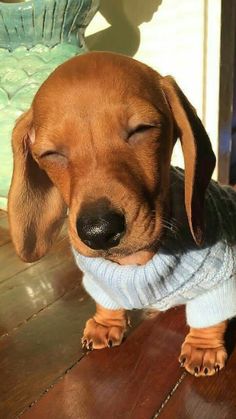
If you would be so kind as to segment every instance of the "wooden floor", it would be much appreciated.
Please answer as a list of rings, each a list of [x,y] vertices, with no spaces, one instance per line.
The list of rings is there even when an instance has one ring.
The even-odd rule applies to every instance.
[[[235,342],[235,325],[232,321],[229,337],[232,353],[225,370],[215,377],[198,379],[187,374],[179,366],[177,359],[181,343],[186,332],[183,308],[174,309],[165,313],[148,315],[141,312],[132,312],[133,327],[124,343],[118,348],[95,351],[85,354],[81,350],[80,340],[85,321],[93,313],[94,303],[86,294],[80,284],[81,275],[72,260],[65,228],[49,255],[37,263],[27,264],[20,261],[15,254],[10,240],[6,215],[0,211],[0,419],[13,419],[19,417],[26,419],[100,419],[149,419],[153,418],[168,419],[236,419],[236,350],[233,350]]]

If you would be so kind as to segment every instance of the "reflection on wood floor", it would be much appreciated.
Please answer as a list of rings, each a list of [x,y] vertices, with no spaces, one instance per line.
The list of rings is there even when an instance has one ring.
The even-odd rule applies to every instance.
[[[205,419],[236,419],[236,350],[233,350],[225,370],[215,377],[198,379],[187,374],[179,367],[177,358],[186,330],[183,307],[160,314],[156,313],[149,315],[136,311],[131,314],[133,327],[124,343],[118,348],[94,351],[86,355],[82,352],[80,342],[84,324],[94,311],[94,303],[81,287],[81,274],[73,262],[65,227],[50,253],[40,261],[30,264],[21,262],[15,253],[10,239],[6,214],[0,211],[0,370],[1,374],[0,391],[0,418],[5,419],[18,417],[35,419],[81,419],[114,418],[149,419],[153,417],[164,419]],[[232,322],[230,335],[231,343],[234,344],[234,323]]]

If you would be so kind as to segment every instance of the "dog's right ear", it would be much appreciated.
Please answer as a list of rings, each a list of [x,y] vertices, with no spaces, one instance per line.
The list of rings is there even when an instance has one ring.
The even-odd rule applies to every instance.
[[[50,247],[61,228],[66,214],[66,207],[59,191],[52,183],[45,171],[42,170],[32,156],[29,145],[34,136],[34,132],[32,111],[31,109],[22,115],[17,121],[13,132],[12,143],[14,163],[13,174],[8,199],[8,209],[10,228],[12,239],[17,253],[25,262],[32,262],[42,257]]]
[[[184,157],[185,169],[185,203],[186,211],[191,232],[195,241],[199,246],[204,242],[204,208],[205,194],[211,178],[215,165],[216,160],[211,145],[209,138],[196,112],[180,88],[171,76],[162,77],[160,81],[164,96],[169,105],[177,132],[181,142]]]

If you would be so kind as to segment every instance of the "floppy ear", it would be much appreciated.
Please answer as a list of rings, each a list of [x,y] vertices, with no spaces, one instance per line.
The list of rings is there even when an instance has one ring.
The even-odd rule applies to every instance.
[[[169,76],[160,79],[165,96],[171,110],[173,117],[181,143],[184,157],[185,171],[185,206],[189,224],[193,238],[198,245],[202,244],[204,237],[204,199],[206,190],[211,178],[215,165],[215,156],[213,152],[209,138],[203,126],[194,109],[174,80]]]
[[[66,208],[58,190],[52,183],[45,171],[41,170],[33,158],[27,145],[27,141],[29,141],[29,133],[33,126],[32,113],[31,109],[19,118],[13,131],[12,143],[14,162],[14,166],[8,201],[8,209],[11,235],[17,253],[24,261],[29,262],[35,261],[44,255],[50,247],[54,239],[59,232],[64,220],[66,212]]]

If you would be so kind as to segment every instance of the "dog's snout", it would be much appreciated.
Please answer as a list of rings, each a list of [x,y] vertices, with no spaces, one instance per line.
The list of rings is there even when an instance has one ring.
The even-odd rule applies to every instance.
[[[83,242],[89,247],[95,250],[105,250],[118,245],[121,239],[125,232],[125,219],[124,215],[116,210],[110,208],[106,205],[99,203],[98,204],[94,203],[82,211],[77,218],[76,227],[78,235]]]

